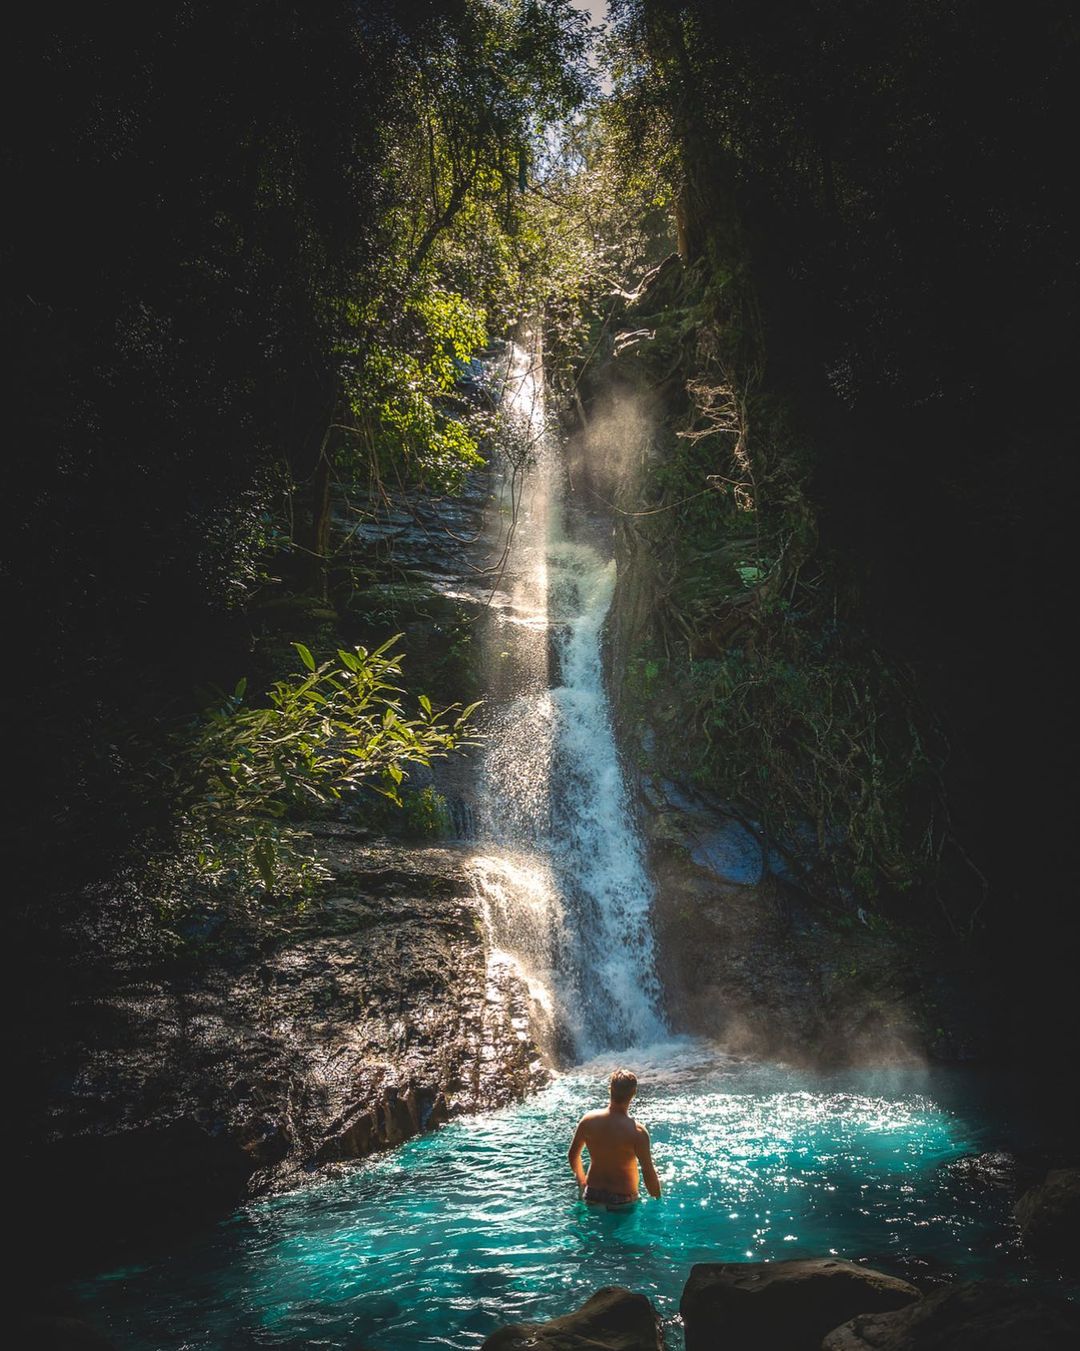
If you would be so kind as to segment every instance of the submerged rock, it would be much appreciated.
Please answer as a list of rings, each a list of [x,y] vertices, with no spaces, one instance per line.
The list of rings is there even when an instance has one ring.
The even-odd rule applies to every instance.
[[[1050,1300],[1021,1287],[971,1283],[938,1291],[919,1302],[893,1312],[861,1314],[828,1334],[822,1343],[822,1351],[1073,1351],[1080,1343],[1080,1311],[1063,1301]]]
[[[685,1328],[686,1351],[713,1351],[720,1347],[753,1347],[757,1351],[818,1351],[823,1335],[859,1312],[894,1310],[919,1299],[919,1292],[907,1282],[874,1270],[836,1259],[808,1259],[782,1262],[750,1262],[694,1265],[679,1305]]]
[[[662,1351],[663,1343],[659,1317],[647,1297],[620,1287],[607,1287],[598,1291],[583,1305],[571,1313],[540,1324],[515,1324],[500,1329],[485,1340],[481,1351],[589,1351]]]
[[[320,850],[335,876],[315,904],[237,929],[218,945],[221,954],[152,979],[136,978],[74,1004],[64,1038],[51,1052],[52,1091],[33,1166],[42,1179],[42,1205],[86,1218],[87,1229],[118,1229],[127,1236],[183,1216],[223,1210],[248,1197],[289,1187],[323,1165],[361,1158],[464,1113],[506,1105],[546,1081],[547,1074],[528,1030],[528,994],[510,966],[489,961],[484,929],[460,850],[376,848],[339,830],[323,839]]]
[[[1026,1191],[1016,1204],[1015,1211],[1025,1245],[1036,1255],[1070,1271],[1080,1271],[1080,1167],[1050,1171],[1044,1182]]]

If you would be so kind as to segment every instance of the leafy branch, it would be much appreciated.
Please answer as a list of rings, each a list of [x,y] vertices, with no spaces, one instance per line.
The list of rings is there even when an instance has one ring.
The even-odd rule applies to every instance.
[[[363,785],[401,806],[400,789],[410,764],[427,765],[477,741],[470,719],[478,704],[436,710],[427,696],[420,695],[415,713],[406,713],[398,684],[403,654],[392,651],[401,634],[376,649],[337,650],[336,658],[318,663],[303,643],[293,643],[305,670],[271,685],[265,706],[244,707],[245,680],[222,704],[208,711],[183,757],[180,826],[181,841],[204,881],[238,885],[242,891],[305,892],[325,874],[311,852],[309,836],[295,821],[304,813],[330,806]]]

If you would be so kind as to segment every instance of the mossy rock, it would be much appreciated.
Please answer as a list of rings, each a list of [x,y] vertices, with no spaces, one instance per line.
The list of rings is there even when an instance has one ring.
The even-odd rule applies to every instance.
[[[428,583],[421,580],[402,581],[379,583],[354,593],[345,604],[346,609],[364,611],[387,606],[404,608],[430,604],[450,604],[447,600]]]
[[[307,595],[281,595],[268,597],[252,608],[251,615],[253,623],[260,623],[268,629],[280,631],[289,630],[302,637],[320,626],[337,623],[339,613],[323,599]]]

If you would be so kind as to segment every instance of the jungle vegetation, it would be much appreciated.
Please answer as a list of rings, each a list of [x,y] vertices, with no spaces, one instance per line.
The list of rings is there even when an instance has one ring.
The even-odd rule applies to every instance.
[[[34,102],[6,156],[20,205],[5,247],[7,328],[18,334],[9,471],[19,493],[6,544],[9,634],[20,672],[23,777],[14,840],[50,840],[29,864],[37,893],[106,877],[136,841],[189,839],[205,873],[256,886],[273,882],[271,818],[285,810],[298,775],[267,760],[267,719],[308,754],[305,788],[316,797],[341,775],[320,772],[310,715],[365,680],[385,730],[366,733],[345,777],[373,777],[393,796],[405,762],[450,749],[467,729],[459,714],[405,713],[394,690],[398,660],[343,650],[334,669],[280,671],[269,693],[250,685],[249,601],[271,582],[317,598],[325,594],[334,478],[451,488],[477,460],[484,429],[447,399],[461,366],[542,300],[545,248],[522,208],[547,127],[569,116],[590,91],[586,19],[563,0],[297,4],[255,0],[237,5],[141,6],[113,25],[90,11],[45,10],[22,16],[12,50]],[[235,806],[258,790],[260,823],[237,853]],[[338,736],[349,737],[370,707],[331,708]]]
[[[1075,743],[1075,716],[1061,620],[1069,609],[1078,417],[1069,374],[1077,337],[1080,213],[1066,130],[1077,120],[1079,30],[1069,5],[1041,0],[1013,25],[972,0],[778,3],[615,0],[615,89],[630,124],[666,129],[680,254],[689,272],[675,292],[664,279],[638,304],[638,320],[681,349],[685,376],[646,505],[670,508],[630,525],[646,536],[668,596],[649,649],[638,654],[637,682],[681,680],[701,738],[714,740],[704,777],[778,823],[829,820],[856,894],[930,889],[957,931],[986,938],[1008,968],[1046,972],[1045,929],[1075,924],[1059,913],[1061,890],[1076,871],[1068,841],[1071,772],[1060,748]],[[1016,909],[1037,917],[1016,947]],[[668,324],[652,319],[667,284]],[[1041,977],[1032,1007],[1054,1001]],[[692,496],[712,474],[716,497]]]
[[[583,417],[621,318],[649,327],[667,407],[651,470],[618,505],[636,539],[662,580],[649,633],[627,669],[639,693],[676,689],[677,744],[696,748],[686,770],[773,827],[810,820],[853,896],[933,890],[956,932],[1004,935],[1021,897],[1045,920],[1070,876],[1072,677],[1063,656],[1071,615],[1078,200],[1067,130],[1076,124],[1078,23],[1066,0],[1037,0],[1007,25],[976,0],[614,0],[604,51],[615,81],[608,97],[595,87],[585,15],[566,0],[334,0],[319,6],[256,0],[194,4],[142,6],[105,28],[96,13],[43,8],[21,14],[10,47],[29,99],[15,89],[4,175],[15,197],[4,244],[6,324],[18,340],[8,367],[10,517],[3,547],[18,805],[7,821],[19,911],[111,875],[140,840],[188,850],[206,876],[265,892],[294,886],[306,866],[276,829],[309,790],[324,800],[361,777],[395,794],[396,773],[471,736],[462,708],[436,713],[382,639],[322,651],[300,623],[281,669],[253,670],[249,608],[271,586],[331,609],[332,493],[343,484],[451,492],[483,457],[491,423],[452,395],[463,365],[525,315],[543,314],[550,375],[570,419]],[[322,699],[367,756],[348,764],[311,734]],[[681,262],[643,290],[642,274],[675,248]],[[274,760],[275,719],[300,758]]]

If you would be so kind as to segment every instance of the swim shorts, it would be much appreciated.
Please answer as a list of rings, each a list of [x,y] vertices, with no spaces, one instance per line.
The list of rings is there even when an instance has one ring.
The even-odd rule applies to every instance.
[[[583,1198],[586,1203],[596,1205],[605,1205],[608,1209],[625,1207],[637,1202],[638,1198],[637,1194],[627,1194],[611,1192],[600,1188],[586,1186],[583,1193]]]

